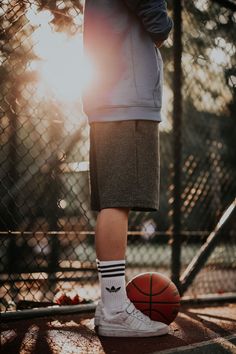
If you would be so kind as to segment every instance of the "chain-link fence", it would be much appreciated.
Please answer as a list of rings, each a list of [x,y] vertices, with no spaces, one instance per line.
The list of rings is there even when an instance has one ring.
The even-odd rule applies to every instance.
[[[235,197],[236,193],[236,185],[235,174],[236,170],[235,157],[235,126],[236,70],[235,23],[236,17],[233,11],[212,1],[185,1],[182,15],[183,21],[183,52],[182,57],[183,79],[182,151],[182,169],[181,214],[182,230],[187,231],[183,238],[181,264],[182,269],[188,265],[189,259],[193,257],[201,245],[219,220],[222,213]],[[196,278],[188,293],[196,296],[200,294],[213,293],[221,293],[235,291],[236,276],[235,271],[236,242],[235,223],[231,223],[226,229],[205,266]]]
[[[33,306],[34,301],[44,306],[55,302],[62,292],[80,295],[89,299],[95,299],[99,297],[94,248],[94,229],[97,214],[89,209],[88,155],[89,151],[88,133],[89,128],[81,106],[81,90],[86,81],[86,74],[91,71],[82,54],[83,1],[3,0],[0,6],[0,75],[1,139],[0,162],[0,252],[1,308],[5,310]],[[161,49],[165,65],[165,77],[163,119],[161,126],[161,182],[160,211],[156,213],[131,212],[129,219],[129,235],[127,255],[127,279],[142,271],[159,271],[173,277],[176,259],[184,271],[219,220],[223,212],[236,195],[236,167],[234,154],[236,133],[235,122],[236,73],[234,40],[236,16],[233,0],[226,7],[209,0],[182,1],[182,21],[176,14],[180,1],[168,2],[170,13],[175,16],[175,33]],[[235,223],[230,222],[222,233],[208,261],[186,293],[191,296],[212,293],[235,292],[235,260],[236,248]],[[177,61],[181,59],[182,77]],[[175,130],[176,114],[180,124]]]

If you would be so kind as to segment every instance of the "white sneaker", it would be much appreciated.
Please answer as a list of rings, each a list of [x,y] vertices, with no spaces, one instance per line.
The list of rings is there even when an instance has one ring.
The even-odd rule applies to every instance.
[[[94,323],[95,327],[99,326],[100,322],[100,318],[102,314],[102,303],[103,302],[99,301],[96,307],[95,312]]]
[[[128,299],[127,303],[127,307],[123,311],[116,314],[108,314],[102,306],[98,308],[101,309],[101,313],[98,328],[98,334],[102,336],[115,337],[143,337],[158,336],[168,334],[169,328],[166,324],[156,321],[152,321],[149,317],[145,315],[140,311],[136,309],[132,302],[131,303]]]

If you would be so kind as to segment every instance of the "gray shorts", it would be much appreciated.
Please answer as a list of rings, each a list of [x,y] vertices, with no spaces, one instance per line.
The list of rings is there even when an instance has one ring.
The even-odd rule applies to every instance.
[[[154,211],[158,210],[159,204],[159,177],[160,173],[159,168],[159,122],[148,120],[129,120],[125,121],[103,122],[90,123],[90,179],[91,209],[95,211],[99,211],[104,208],[109,208],[128,207],[132,210],[141,211]]]

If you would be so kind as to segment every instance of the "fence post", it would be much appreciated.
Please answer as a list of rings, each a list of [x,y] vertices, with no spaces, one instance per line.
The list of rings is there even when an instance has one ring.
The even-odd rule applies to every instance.
[[[59,204],[58,206],[60,191],[60,186],[61,182],[60,178],[59,157],[57,151],[54,158],[55,166],[48,172],[48,185],[50,189],[49,196],[49,203],[48,216],[47,214],[49,229],[51,231],[59,231],[60,229],[59,223],[60,211]],[[55,273],[58,271],[60,254],[60,240],[57,233],[50,236],[50,256],[48,264],[48,280],[49,290],[53,293],[55,293],[55,289],[57,282]],[[61,124],[57,120],[57,111],[52,104],[52,108],[54,108],[55,118],[52,114],[51,118],[49,130],[50,142],[51,151],[55,152],[57,147],[59,146],[59,142],[62,138]]]
[[[10,189],[17,183],[18,177],[18,171],[17,166],[18,162],[17,151],[17,142],[18,138],[17,134],[18,122],[17,107],[18,89],[14,88],[12,91],[12,95],[9,104],[9,114],[8,112],[10,130],[9,143],[9,167],[8,171],[9,181],[9,185]],[[8,244],[7,253],[7,267],[8,279],[14,279],[15,261],[17,254],[17,249],[15,236],[11,235],[11,232],[17,230],[19,222],[19,213],[16,202],[17,196],[13,197],[10,193],[9,196],[9,203],[6,203],[8,209],[10,213],[10,217],[7,218],[7,226],[11,231],[9,231],[10,240]],[[18,293],[19,291],[15,283],[12,283],[9,292],[13,301],[17,300]]]
[[[173,214],[172,218],[173,226],[173,240],[172,245],[171,268],[171,277],[173,281],[180,290],[180,284],[179,280],[180,276],[180,265],[181,247],[181,151],[182,147],[181,140],[181,133],[182,103],[182,67],[181,63],[182,53],[182,7],[181,0],[174,0],[173,5],[174,32],[173,35],[173,53],[174,63],[173,86],[173,143]]]

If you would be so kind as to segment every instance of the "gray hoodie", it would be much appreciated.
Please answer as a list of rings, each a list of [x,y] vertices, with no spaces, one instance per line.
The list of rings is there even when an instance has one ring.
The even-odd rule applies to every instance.
[[[163,77],[163,64],[160,52],[153,43],[167,38],[173,24],[167,13],[165,1],[161,0],[86,0],[84,12],[84,51],[95,67],[95,74],[89,85],[83,93],[83,109],[88,118],[89,123],[96,121],[114,121],[136,119],[143,119],[161,121],[161,116]]]

